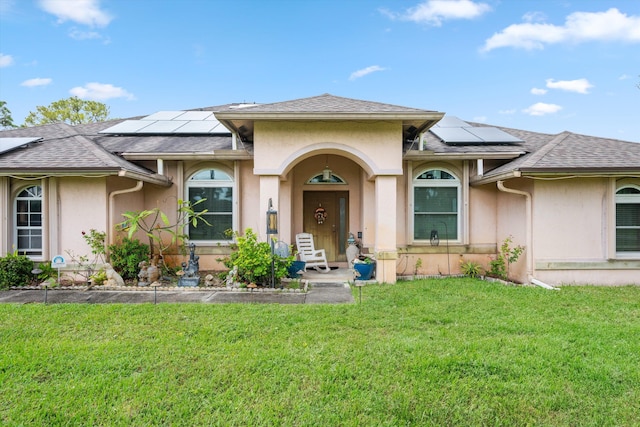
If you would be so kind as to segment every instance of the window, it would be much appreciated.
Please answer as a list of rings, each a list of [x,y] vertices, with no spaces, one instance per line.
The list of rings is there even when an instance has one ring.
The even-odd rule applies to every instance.
[[[322,172],[310,178],[306,183],[309,184],[346,184],[345,180],[339,176],[332,173],[331,172],[329,180],[325,180]]]
[[[441,169],[429,169],[417,175],[413,182],[414,214],[414,240],[429,240],[431,236],[431,230],[437,230],[440,240],[459,240],[459,229],[461,184],[459,179],[451,173]]]
[[[208,211],[202,216],[210,225],[200,222],[195,227],[190,222],[188,232],[190,240],[197,241],[229,240],[224,231],[233,228],[233,179],[229,174],[219,169],[207,169],[196,172],[187,182],[187,193],[189,201],[193,204],[201,200],[207,199],[193,207],[196,212]]]
[[[640,255],[640,189],[634,186],[627,186],[619,189],[616,193],[616,252],[629,255],[633,253]]]
[[[19,254],[37,258],[43,256],[43,234],[42,225],[43,221],[42,202],[42,186],[30,186],[19,192],[15,200],[15,233],[16,249]]]

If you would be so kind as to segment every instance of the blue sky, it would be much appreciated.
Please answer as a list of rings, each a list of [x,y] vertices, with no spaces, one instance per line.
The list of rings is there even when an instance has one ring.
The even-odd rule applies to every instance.
[[[108,104],[112,118],[146,115],[159,111],[196,108],[236,102],[276,102],[330,93],[334,95],[446,112],[466,120],[549,133],[565,131],[640,142],[640,5],[640,0],[569,0],[549,1],[505,0],[287,0],[259,1],[235,0],[0,0],[0,100],[6,101],[15,123],[22,124],[29,110],[74,95]]]

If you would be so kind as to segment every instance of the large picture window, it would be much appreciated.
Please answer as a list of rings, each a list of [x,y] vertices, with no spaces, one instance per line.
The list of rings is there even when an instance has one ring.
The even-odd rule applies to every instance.
[[[40,258],[43,254],[43,235],[42,186],[30,186],[19,192],[15,199],[14,210],[15,215],[14,220],[15,227],[14,232],[17,252],[21,255],[25,255],[35,258]]]
[[[226,230],[233,228],[233,179],[229,174],[219,169],[207,169],[196,172],[187,182],[187,192],[189,200],[192,204],[203,199],[207,200],[196,205],[193,209],[198,212],[208,210],[203,216],[210,225],[200,222],[195,226],[189,223],[189,239],[195,241],[206,241],[229,240],[229,237],[225,234]]]
[[[627,186],[619,189],[616,193],[616,252],[625,255],[636,255],[640,256],[640,188],[633,186]]]
[[[413,182],[414,222],[414,240],[430,240],[431,230],[437,230],[440,240],[459,240],[460,196],[461,182],[453,173],[439,169],[428,169],[416,176]]]

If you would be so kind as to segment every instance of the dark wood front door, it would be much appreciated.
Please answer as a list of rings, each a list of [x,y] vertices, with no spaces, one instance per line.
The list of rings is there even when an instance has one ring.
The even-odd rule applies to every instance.
[[[312,233],[314,237],[314,244],[317,249],[325,249],[328,262],[346,261],[345,249],[348,231],[347,232],[348,216],[348,191],[305,191],[303,195],[303,211],[304,217],[303,222],[304,232]],[[320,208],[325,210],[326,217],[321,224],[315,216],[316,211]]]

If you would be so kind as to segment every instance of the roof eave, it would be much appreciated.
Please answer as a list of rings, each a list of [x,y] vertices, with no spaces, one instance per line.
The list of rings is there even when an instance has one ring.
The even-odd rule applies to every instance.
[[[192,160],[196,159],[200,160],[204,159],[209,160],[221,159],[234,160],[249,160],[254,158],[247,150],[214,150],[216,151],[200,152],[156,152],[152,153],[130,152],[121,153],[121,156],[127,160],[155,160],[159,159],[166,160]]]
[[[408,150],[404,155],[404,159],[409,160],[417,160],[436,157],[439,159],[472,160],[484,159],[485,160],[490,160],[494,159],[499,160],[509,160],[517,158],[525,154],[525,151],[505,152],[493,152],[463,153],[435,153],[429,150]]]

